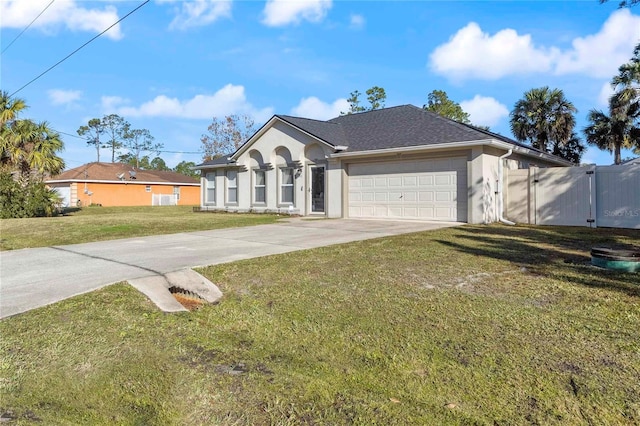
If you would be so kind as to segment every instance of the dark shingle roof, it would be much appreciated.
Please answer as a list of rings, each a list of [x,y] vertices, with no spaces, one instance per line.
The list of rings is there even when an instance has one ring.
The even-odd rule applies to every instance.
[[[209,166],[220,165],[224,165],[232,163],[233,162],[229,160],[229,156],[225,154],[225,156],[218,158],[210,160],[205,161],[199,165],[197,166]]]
[[[311,119],[295,117],[284,115],[275,115],[279,118],[297,127],[334,146],[341,145],[347,145],[347,140],[345,134],[344,127],[339,123],[335,123],[331,121],[322,121]]]
[[[285,116],[278,117],[315,136],[332,145],[340,145],[347,146],[350,152],[442,144],[458,142],[467,142],[491,139],[496,139],[516,145],[531,148],[518,142],[498,134],[454,121],[412,105],[400,106],[341,116],[325,121],[314,120]]]
[[[488,140],[495,139],[536,152],[543,152],[504,136],[469,125],[463,124],[412,105],[399,106],[340,116],[326,121],[281,115],[274,116],[304,131],[333,146],[346,146],[349,152],[357,152],[386,149]],[[201,166],[225,164],[226,158],[204,162]]]

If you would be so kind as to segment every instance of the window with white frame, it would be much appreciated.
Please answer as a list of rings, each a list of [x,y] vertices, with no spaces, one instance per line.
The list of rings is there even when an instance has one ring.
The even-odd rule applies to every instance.
[[[176,201],[180,200],[180,186],[174,186],[173,189],[173,193],[176,197]]]
[[[227,203],[234,204],[238,202],[237,185],[237,171],[233,170],[229,170],[226,172],[227,184]]]
[[[216,173],[212,172],[213,173],[207,173],[205,177],[206,186],[205,199],[205,203],[210,204],[215,204],[216,199],[215,195]]]
[[[280,204],[294,204],[294,169],[289,167],[280,169]]]
[[[258,204],[262,204],[266,203],[266,178],[264,170],[254,170],[254,203]]]

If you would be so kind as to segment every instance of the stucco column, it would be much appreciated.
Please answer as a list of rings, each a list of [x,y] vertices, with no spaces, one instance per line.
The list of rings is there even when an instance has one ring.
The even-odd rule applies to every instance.
[[[327,173],[326,181],[327,189],[326,187],[327,200],[326,213],[328,218],[338,218],[342,217],[342,202],[343,198],[342,189],[343,188],[342,181],[342,170],[340,166],[340,160],[330,159],[327,163],[326,173]]]
[[[468,166],[468,183],[469,193],[468,216],[468,223],[478,224],[483,223],[491,223],[497,221],[496,198],[497,172],[499,159],[492,155],[485,154],[482,147],[473,147],[471,155],[471,160]]]

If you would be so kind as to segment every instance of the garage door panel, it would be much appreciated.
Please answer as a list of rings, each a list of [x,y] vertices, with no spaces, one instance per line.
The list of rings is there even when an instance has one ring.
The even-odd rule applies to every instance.
[[[434,192],[432,191],[421,191],[419,194],[419,201],[424,202],[430,202],[434,200]]]
[[[401,194],[402,198],[404,202],[416,202],[417,200],[417,192],[411,191],[405,191],[405,192]]]
[[[349,165],[349,217],[364,217],[458,221],[466,221],[467,211],[467,161],[465,157],[460,158],[379,163],[355,164]]]
[[[438,202],[448,202],[452,201],[452,197],[450,192],[436,192],[435,196],[436,194],[435,200]]]
[[[390,177],[388,181],[388,185],[391,187],[399,187],[403,185],[403,181],[402,178],[398,177]]]
[[[434,181],[434,177],[432,176],[419,176],[419,185],[422,186],[433,185]]]

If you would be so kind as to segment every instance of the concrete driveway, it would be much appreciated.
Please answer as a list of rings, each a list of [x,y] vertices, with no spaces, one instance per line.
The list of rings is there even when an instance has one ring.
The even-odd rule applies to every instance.
[[[0,252],[0,319],[43,306],[117,282],[155,275],[161,275],[184,268],[224,263],[245,259],[355,241],[456,226],[461,224],[448,222],[408,222],[339,219],[323,220],[308,220],[297,218],[282,221],[275,224],[116,240],[111,241]]]

